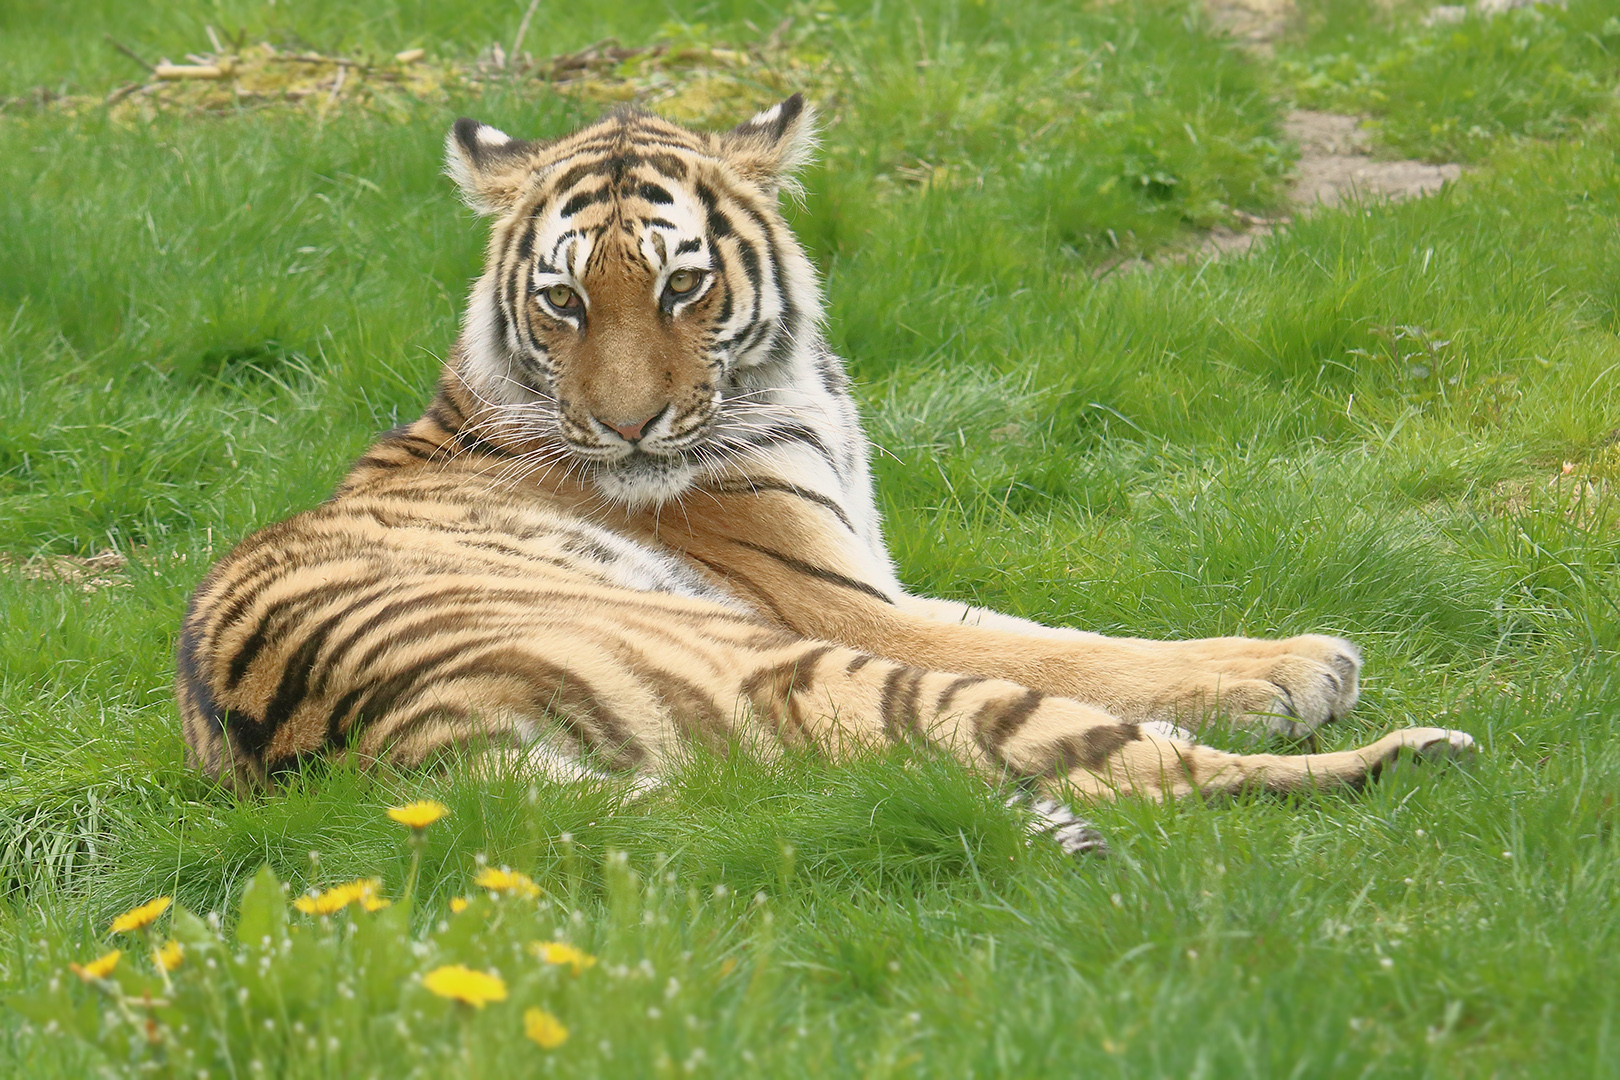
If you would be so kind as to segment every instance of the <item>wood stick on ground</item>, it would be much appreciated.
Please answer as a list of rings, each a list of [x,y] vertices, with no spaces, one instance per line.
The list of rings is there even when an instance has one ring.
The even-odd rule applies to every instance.
[[[338,99],[344,83],[347,71],[347,66],[339,64],[337,72],[327,103],[329,107],[335,104]]]
[[[158,78],[168,81],[196,79],[212,80],[224,78],[226,72],[222,67],[214,65],[178,65],[165,63],[157,66],[154,71]]]
[[[351,58],[339,56],[328,56],[317,54],[279,54],[266,58],[271,62],[343,65],[361,71],[369,71],[372,66],[364,62]]]
[[[538,5],[539,0],[531,0],[521,20],[506,60],[506,66],[510,66],[516,60],[530,24],[531,19]]]
[[[130,48],[108,34],[104,34],[104,39],[116,49],[150,72],[156,73],[156,67],[144,59]]]

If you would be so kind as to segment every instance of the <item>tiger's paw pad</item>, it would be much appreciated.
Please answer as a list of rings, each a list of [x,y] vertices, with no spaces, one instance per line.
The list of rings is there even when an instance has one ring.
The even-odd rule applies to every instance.
[[[1263,663],[1253,677],[1227,680],[1217,686],[1216,695],[1224,711],[1237,718],[1239,723],[1254,730],[1296,739],[1306,737],[1321,726],[1341,718],[1351,710],[1359,692],[1329,663],[1300,656],[1290,655]]]
[[[1008,799],[1008,806],[1026,806],[1029,815],[1026,824],[1026,830],[1031,836],[1030,844],[1035,836],[1046,836],[1056,842],[1065,854],[1073,856],[1106,856],[1109,852],[1107,842],[1091,823],[1081,818],[1065,805],[1057,801],[1046,799],[1027,800],[1026,796],[1019,795]]]

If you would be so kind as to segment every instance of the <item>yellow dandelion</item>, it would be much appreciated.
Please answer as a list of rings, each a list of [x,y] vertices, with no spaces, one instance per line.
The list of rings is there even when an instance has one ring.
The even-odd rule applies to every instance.
[[[121,933],[141,929],[153,923],[171,904],[171,897],[161,896],[128,911],[114,919],[109,928],[110,933]]]
[[[507,996],[506,983],[497,976],[472,970],[463,965],[443,965],[423,977],[422,985],[436,995],[481,1008],[488,1002],[505,1000]]]
[[[526,1010],[524,1016],[524,1032],[527,1037],[545,1049],[550,1050],[562,1045],[568,1039],[569,1031],[556,1016],[541,1008],[531,1007]]]
[[[178,941],[171,940],[162,946],[153,950],[153,962],[165,972],[172,972],[181,964],[184,954],[184,946]]]
[[[405,825],[414,830],[421,830],[449,814],[449,808],[436,800],[421,800],[402,806],[389,808],[386,815],[396,822]]]
[[[76,963],[70,963],[70,969],[84,981],[87,982],[107,978],[117,966],[122,955],[122,950],[113,950],[82,966]]]
[[[462,897],[453,897],[449,902],[450,911],[455,914],[459,914],[465,911],[469,905],[469,899]]]
[[[486,867],[479,872],[474,882],[475,886],[495,892],[505,892],[530,898],[534,898],[540,895],[541,889],[527,875],[504,868],[498,869]]]
[[[353,903],[359,902],[368,912],[387,906],[392,902],[376,895],[381,886],[380,878],[367,878],[336,886],[326,891],[314,890],[293,900],[294,907],[303,914],[328,915],[338,912]]]
[[[595,965],[597,961],[595,957],[572,945],[558,941],[549,942],[531,941],[528,947],[530,954],[549,964],[571,966],[575,976],[579,975],[585,969]]]

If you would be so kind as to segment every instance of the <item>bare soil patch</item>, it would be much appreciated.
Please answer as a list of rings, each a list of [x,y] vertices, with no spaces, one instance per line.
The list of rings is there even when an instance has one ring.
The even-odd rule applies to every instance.
[[[1358,118],[1340,114],[1296,110],[1289,113],[1285,121],[1285,132],[1300,145],[1301,155],[1289,196],[1291,203],[1307,211],[1319,206],[1330,207],[1353,198],[1382,198],[1396,200],[1429,194],[1461,176],[1462,166],[1450,163],[1437,165],[1414,160],[1378,160],[1371,156],[1368,137]]]
[[[1362,117],[1294,109],[1284,119],[1284,134],[1299,145],[1300,153],[1288,195],[1291,214],[1268,220],[1238,213],[1236,222],[1245,228],[1218,227],[1210,232],[1193,252],[1175,257],[1206,259],[1241,253],[1297,217],[1352,201],[1402,200],[1431,194],[1462,175],[1461,165],[1374,158]],[[1271,56],[1274,42],[1298,14],[1293,0],[1206,0],[1211,19],[1237,41],[1258,54]],[[1505,5],[1517,0],[1496,0]]]
[[[91,593],[110,587],[124,587],[130,584],[123,572],[129,564],[126,555],[110,549],[91,556],[49,555],[20,558],[6,552],[0,552],[0,572],[16,572],[26,579],[77,586],[84,592]]]

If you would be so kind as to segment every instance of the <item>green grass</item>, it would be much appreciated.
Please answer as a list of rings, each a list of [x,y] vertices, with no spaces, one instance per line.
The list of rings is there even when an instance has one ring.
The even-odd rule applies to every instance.
[[[66,964],[101,952],[109,917],[158,893],[231,923],[245,885],[265,863],[296,890],[376,874],[398,896],[411,852],[381,808],[426,793],[454,811],[428,833],[414,917],[355,932],[427,942],[348,997],[339,989],[360,938],[307,925],[301,978],[235,1003],[258,962],[216,971],[218,1016],[190,1033],[235,1032],[210,1075],[439,1075],[510,1073],[945,1076],[1592,1076],[1620,1074],[1617,802],[1620,785],[1620,230],[1614,17],[1598,0],[1428,29],[1406,8],[1310,4],[1272,62],[1231,49],[1187,6],[936,3],[548,7],[541,52],[562,52],[604,37],[750,41],[792,13],[806,41],[841,61],[824,159],[794,220],[829,282],[832,339],[861,381],[893,551],[909,584],[1057,623],[1150,636],[1336,631],[1362,642],[1370,662],[1363,706],[1324,740],[1345,747],[1398,724],[1439,722],[1472,731],[1484,749],[1473,771],[1403,771],[1357,797],[1097,808],[1116,857],[1076,864],[1022,838],[1018,818],[979,782],[929,755],[851,765],[694,756],[671,792],[627,808],[614,795],[465,777],[315,772],[274,798],[235,802],[186,770],[169,681],[179,612],[210,559],[252,529],[319,501],[375,432],[417,414],[446,349],[483,237],[438,174],[441,133],[463,111],[529,136],[561,132],[589,115],[563,99],[504,89],[390,116],[258,112],[127,125],[14,103],[0,121],[0,549],[15,559],[119,549],[131,558],[122,586],[97,590],[0,571],[0,995],[47,1001]],[[173,58],[203,45],[202,25],[326,49],[386,53],[418,43],[461,58],[513,33],[523,5],[194,2],[157,6],[11,4],[0,15],[1,90],[103,91],[135,73],[100,34]],[[1275,211],[1290,158],[1278,120],[1290,103],[1373,112],[1386,150],[1473,163],[1463,181],[1420,203],[1352,206],[1302,222],[1249,256],[1098,275],[1122,251],[1154,252],[1238,211]],[[77,1076],[128,1058],[47,1034],[17,1011],[0,1009],[0,1075]],[[455,961],[500,965],[515,995],[463,1024],[407,977]],[[551,905],[497,917],[473,910],[439,930],[449,898],[467,892],[479,857],[533,874]],[[602,960],[579,978],[553,978],[507,950],[559,928]],[[542,1002],[563,1017],[573,1037],[549,1055],[521,1039],[521,1006]]]
[[[1487,156],[1496,141],[1506,136],[1546,139],[1567,137],[1580,129],[1582,122],[1604,109],[1620,69],[1620,12],[1603,3],[1537,4],[1492,17],[1471,10],[1466,18],[1421,24],[1412,18],[1432,4],[1388,4],[1379,0],[1308,0],[1302,6],[1302,35],[1284,47],[1282,68],[1303,107],[1371,114],[1380,145],[1391,154],[1441,161],[1478,161]]]

